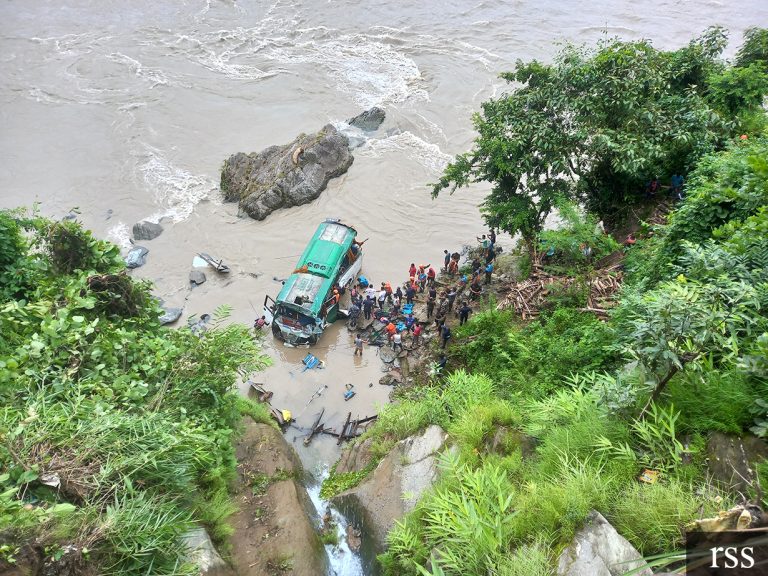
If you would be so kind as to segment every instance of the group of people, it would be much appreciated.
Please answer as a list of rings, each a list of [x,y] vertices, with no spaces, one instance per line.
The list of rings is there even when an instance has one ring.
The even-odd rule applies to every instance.
[[[651,198],[660,194],[662,189],[668,189],[671,197],[677,200],[682,200],[684,196],[683,188],[685,180],[683,176],[678,173],[675,173],[671,175],[669,186],[665,186],[661,184],[657,177],[654,177],[646,183],[645,192],[647,198]]]
[[[371,320],[377,309],[383,312],[388,305],[384,331],[396,352],[403,349],[403,333],[411,334],[414,347],[419,344],[424,328],[414,315],[412,309],[417,294],[426,294],[426,306],[427,322],[433,319],[444,349],[451,337],[451,331],[446,321],[448,314],[453,311],[458,295],[469,289],[469,300],[477,300],[483,292],[483,277],[486,285],[490,284],[496,255],[496,233],[492,228],[488,234],[477,237],[482,249],[480,255],[472,260],[470,273],[461,275],[456,284],[438,293],[437,272],[431,264],[411,264],[408,270],[408,280],[393,289],[389,282],[381,282],[377,289],[367,277],[359,276],[357,284],[350,289],[351,302],[349,313],[351,324],[355,327],[361,313],[365,320]],[[444,250],[444,264],[441,270],[448,276],[459,275],[458,263],[461,255]],[[455,309],[461,325],[467,321],[473,310],[466,299]],[[356,334],[354,355],[362,356],[363,340],[361,334]],[[404,314],[404,322],[396,322],[405,305],[411,305]]]

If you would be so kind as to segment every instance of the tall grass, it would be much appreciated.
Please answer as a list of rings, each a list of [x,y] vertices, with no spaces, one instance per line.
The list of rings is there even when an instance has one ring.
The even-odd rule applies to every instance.
[[[622,491],[614,495],[608,509],[608,518],[618,531],[630,541],[642,554],[647,555],[673,550],[683,545],[683,528],[685,524],[699,517],[715,516],[718,510],[728,509],[729,505],[718,491],[711,487],[687,484],[673,478],[651,485],[636,482],[626,485]]]

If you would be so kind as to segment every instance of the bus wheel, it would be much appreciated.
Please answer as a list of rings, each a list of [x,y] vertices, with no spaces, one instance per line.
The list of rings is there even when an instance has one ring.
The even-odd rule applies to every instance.
[[[281,331],[278,325],[273,321],[272,326],[272,331],[273,335],[277,338],[281,338],[282,336]]]

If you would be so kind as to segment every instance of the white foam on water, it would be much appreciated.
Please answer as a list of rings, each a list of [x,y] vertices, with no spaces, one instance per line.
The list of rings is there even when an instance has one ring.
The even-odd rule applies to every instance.
[[[191,215],[196,205],[219,187],[212,180],[202,175],[196,175],[175,165],[158,149],[145,144],[145,153],[139,168],[146,185],[153,193],[160,210],[145,219],[153,222],[157,222],[164,217],[170,217],[175,223],[184,220]]]
[[[362,34],[348,34],[333,38],[325,38],[292,44],[265,47],[264,55],[280,62],[286,62],[312,64],[325,70],[334,81],[338,90],[351,95],[356,103],[366,108],[387,103],[401,103],[407,100],[428,101],[429,97],[419,69],[414,60],[394,47]]]
[[[38,37],[31,37],[30,41],[46,46],[51,46],[56,55],[62,56],[81,55],[91,53],[94,49],[93,45],[98,42],[111,39],[113,36],[101,36],[93,32],[87,32],[78,34],[67,34],[60,36],[48,37],[44,38]]]
[[[140,79],[147,81],[151,84],[150,89],[160,85],[168,85],[169,81],[165,74],[158,68],[147,67],[143,66],[141,62],[131,57],[119,52],[108,54],[109,59],[114,62],[126,65]]]
[[[281,68],[264,70],[263,66],[248,62],[271,41],[264,33],[262,26],[249,29],[239,28],[232,30],[222,30],[202,34],[199,37],[187,34],[176,34],[172,40],[164,40],[165,45],[207,69],[232,79],[243,80],[262,80],[288,71]],[[246,60],[241,62],[236,60]]]
[[[126,250],[130,249],[131,245],[130,238],[130,229],[125,223],[118,221],[115,225],[110,228],[107,233],[107,238],[112,242],[120,247],[121,249]]]
[[[155,29],[152,40],[210,70],[238,80],[263,80],[280,74],[295,73],[296,64],[308,64],[328,74],[337,90],[352,96],[356,103],[364,107],[389,103],[399,103],[408,100],[425,101],[430,98],[416,62],[400,49],[400,42],[381,41],[377,36],[360,33],[343,34],[323,26],[298,28],[299,19],[294,8],[275,4],[254,27],[202,32],[173,33]]]
[[[452,159],[450,155],[443,153],[437,144],[432,144],[407,131],[381,139],[369,139],[360,150],[361,155],[372,157],[379,157],[384,154],[395,152],[404,152],[409,156],[434,173],[441,173]]]

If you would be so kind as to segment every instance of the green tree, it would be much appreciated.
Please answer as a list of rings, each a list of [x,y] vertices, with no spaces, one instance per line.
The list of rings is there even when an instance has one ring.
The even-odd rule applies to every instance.
[[[551,64],[517,62],[514,71],[501,75],[516,88],[499,98],[484,102],[472,121],[478,133],[473,149],[456,157],[432,189],[433,198],[448,187],[451,191],[474,182],[489,181],[493,188],[480,208],[487,223],[513,234],[520,233],[531,251],[548,215],[561,199],[584,200],[590,209],[609,219],[642,191],[644,183],[653,177],[688,171],[701,156],[719,146],[728,130],[723,118],[712,110],[704,97],[708,78],[724,69],[719,57],[726,43],[725,31],[714,27],[682,48],[671,52],[656,50],[649,41],[627,42],[616,39],[604,40],[595,50],[567,45]]]

